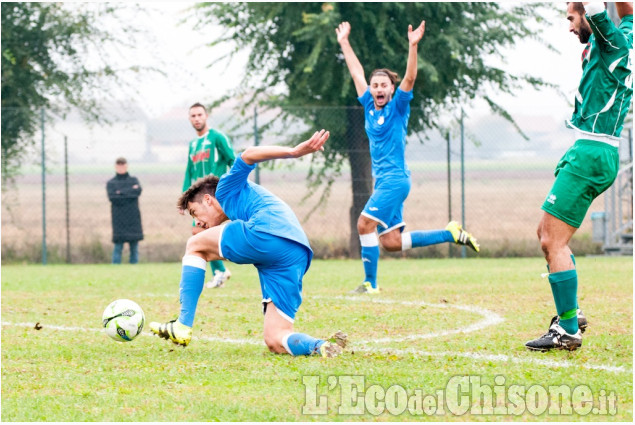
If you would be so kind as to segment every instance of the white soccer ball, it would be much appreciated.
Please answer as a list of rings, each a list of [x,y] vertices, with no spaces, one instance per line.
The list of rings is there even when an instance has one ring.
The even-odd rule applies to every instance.
[[[145,320],[144,312],[137,303],[127,299],[120,299],[113,302],[106,307],[102,317],[102,323],[107,335],[113,339],[120,342],[127,342],[131,341],[141,333],[144,326]]]

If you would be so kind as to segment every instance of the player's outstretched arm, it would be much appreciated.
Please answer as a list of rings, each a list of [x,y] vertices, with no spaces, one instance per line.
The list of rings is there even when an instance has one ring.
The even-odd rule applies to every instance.
[[[409,49],[406,72],[400,86],[401,89],[406,92],[412,90],[417,76],[417,53],[418,43],[424,35],[425,29],[425,21],[421,21],[420,26],[413,31],[412,25],[409,25],[408,30]]]
[[[350,73],[353,79],[356,90],[358,96],[361,96],[367,89],[368,85],[365,78],[363,66],[355,54],[350,43],[348,38],[350,33],[351,27],[348,22],[342,22],[336,29],[337,40],[340,46]]]
[[[240,156],[245,163],[250,165],[272,159],[297,158],[322,150],[324,144],[331,134],[327,131],[323,129],[320,131],[316,131],[311,138],[301,143],[294,147],[274,146],[255,146],[247,148]]]

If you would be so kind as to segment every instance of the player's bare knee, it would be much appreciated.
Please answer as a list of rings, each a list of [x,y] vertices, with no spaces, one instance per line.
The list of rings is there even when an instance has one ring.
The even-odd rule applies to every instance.
[[[265,332],[264,337],[264,341],[266,345],[270,352],[281,354],[286,353],[286,350],[282,344],[282,341],[279,335],[269,332]]]
[[[368,218],[361,214],[358,219],[357,226],[357,230],[360,235],[368,234],[375,232],[377,224],[376,222]]]
[[[186,244],[186,250],[185,254],[188,255],[192,255],[196,254],[197,250],[196,248],[198,244],[197,243],[197,237],[198,236],[194,235],[190,237],[189,237]]]

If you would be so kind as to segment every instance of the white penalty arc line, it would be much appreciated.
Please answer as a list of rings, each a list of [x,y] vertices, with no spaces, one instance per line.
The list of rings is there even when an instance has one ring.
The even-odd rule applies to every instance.
[[[335,299],[349,301],[363,301],[378,304],[398,304],[408,306],[421,306],[437,308],[451,308],[481,315],[483,319],[466,327],[425,334],[413,334],[401,337],[388,337],[364,341],[358,341],[359,344],[383,343],[392,342],[399,342],[415,340],[435,338],[443,336],[464,333],[468,333],[483,329],[487,327],[495,325],[505,320],[498,314],[486,309],[478,307],[461,305],[447,304],[430,303],[423,301],[404,301],[367,297],[345,296],[327,297],[315,296],[310,299]]]
[[[568,361],[559,361],[491,354],[486,354],[466,352],[433,352],[411,349],[397,349],[383,348],[357,347],[352,351],[370,352],[368,353],[378,352],[386,354],[407,355],[426,357],[460,357],[475,360],[502,362],[510,362],[520,364],[531,364],[548,367],[563,368],[572,368],[579,367],[591,370],[597,370],[615,373],[628,373],[632,374],[632,370],[628,370],[623,366],[598,365],[573,363]],[[251,339],[245,339],[225,338],[201,336],[202,337],[193,337],[193,340],[200,340],[221,343],[225,343],[241,345],[254,345],[265,346],[262,341]],[[104,329],[50,325],[40,325],[42,329],[50,329],[60,331],[69,331],[92,332],[103,333]],[[2,321],[1,326],[11,326],[35,328],[36,324],[27,322],[15,323]],[[152,334],[144,331],[141,335],[148,336],[155,336]]]
[[[477,314],[484,318],[480,321],[464,327],[436,332],[421,334],[414,334],[403,336],[387,337],[370,340],[366,340],[358,341],[359,344],[378,344],[436,338],[449,335],[474,332],[503,322],[505,320],[500,315],[484,308],[470,306],[450,304],[430,303],[423,301],[405,301],[359,296],[318,296],[308,297],[308,300],[337,300],[365,302],[379,304],[398,304],[406,306],[421,306],[445,309],[450,308]],[[227,294],[219,294],[218,297],[225,298],[235,298]],[[154,296],[169,296],[165,294],[151,294]]]

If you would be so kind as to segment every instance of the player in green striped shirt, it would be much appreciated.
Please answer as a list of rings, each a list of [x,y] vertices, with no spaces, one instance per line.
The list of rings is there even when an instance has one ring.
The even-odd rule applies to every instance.
[[[570,29],[586,47],[582,54],[582,76],[575,98],[575,107],[572,117],[566,125],[574,131],[576,141],[559,162],[555,171],[556,180],[542,207],[544,213],[537,232],[548,264],[549,280],[557,311],[546,334],[525,344],[528,349],[543,351],[554,349],[575,350],[582,345],[582,332],[586,329],[587,319],[581,314],[577,301],[578,280],[574,257],[568,243],[581,224],[593,200],[611,186],[617,175],[619,164],[619,138],[626,115],[631,105],[633,91],[631,67],[631,59],[633,43],[633,3],[615,3],[621,22],[616,27],[609,17],[603,3],[579,3],[569,2],[567,8],[567,18],[570,23]]]
[[[182,189],[183,193],[199,178],[212,174],[218,177],[222,176],[233,165],[235,156],[228,137],[221,132],[209,127],[208,122],[208,114],[205,107],[199,103],[194,103],[189,110],[189,120],[198,136],[189,143],[188,161]],[[221,260],[210,261],[213,278],[206,286],[216,288],[222,287],[231,276],[231,272],[226,268]],[[193,222],[192,235],[196,234],[205,229],[197,227]]]

